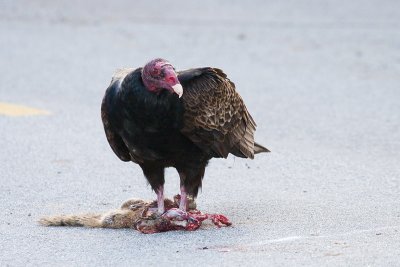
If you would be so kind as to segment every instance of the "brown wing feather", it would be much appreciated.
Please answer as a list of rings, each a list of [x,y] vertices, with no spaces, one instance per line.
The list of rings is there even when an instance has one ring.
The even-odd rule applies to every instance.
[[[218,156],[226,158],[229,153],[242,157],[254,158],[254,132],[256,128],[256,124],[247,109],[240,95],[236,92],[234,83],[230,81],[222,70],[214,68],[191,69],[180,73],[178,77],[184,89],[183,98],[184,109],[185,107],[183,134],[204,150],[209,150]]]

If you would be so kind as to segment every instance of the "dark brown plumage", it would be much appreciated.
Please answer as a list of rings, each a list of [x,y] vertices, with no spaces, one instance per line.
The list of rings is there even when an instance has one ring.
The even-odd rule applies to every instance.
[[[245,106],[241,97],[235,90],[235,86],[220,69],[214,68],[202,68],[184,71],[179,73],[178,77],[186,90],[183,96],[183,104],[185,109],[184,118],[184,125],[182,132],[192,141],[204,150],[215,155],[212,156],[226,158],[230,152],[238,157],[254,158],[254,133],[256,128],[256,124]]]
[[[103,100],[101,111],[106,136],[111,147],[117,156],[124,161],[132,161],[139,164],[153,189],[157,192],[160,212],[164,212],[163,201],[164,167],[175,167],[180,175],[182,196],[180,208],[186,210],[187,204],[187,195],[196,197],[209,159],[216,157],[226,158],[229,153],[243,158],[254,158],[254,153],[269,152],[266,148],[254,142],[254,135],[256,124],[247,109],[241,97],[235,90],[235,86],[220,69],[207,67],[188,70],[176,73],[171,64],[162,59],[156,59],[146,64],[145,68],[120,70],[114,76]]]

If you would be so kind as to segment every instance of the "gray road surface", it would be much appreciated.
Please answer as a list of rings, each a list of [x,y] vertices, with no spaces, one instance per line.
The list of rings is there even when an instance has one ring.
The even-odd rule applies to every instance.
[[[295,265],[322,266],[400,266],[400,5],[398,1],[98,1],[22,1],[0,0],[0,102],[19,104],[50,111],[50,116],[10,117],[0,115],[0,266],[112,266],[291,266]],[[231,228],[144,235],[131,230],[67,228],[47,228],[36,225],[36,221],[41,215],[106,210],[114,208],[130,197],[155,198],[137,166],[119,161],[106,142],[99,113],[101,99],[115,69],[119,67],[138,67],[154,57],[166,57],[179,69],[201,66],[222,67],[236,85],[258,125],[256,139],[274,152],[259,156],[253,161],[230,157],[226,160],[213,160],[208,167],[198,205],[203,211],[225,213],[235,224]],[[167,170],[166,194],[170,196],[178,192],[178,179],[174,169]]]

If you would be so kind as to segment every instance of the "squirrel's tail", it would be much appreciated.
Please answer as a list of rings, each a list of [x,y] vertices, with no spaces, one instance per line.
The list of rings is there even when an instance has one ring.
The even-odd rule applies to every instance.
[[[83,226],[96,228],[97,227],[103,227],[102,221],[101,217],[103,216],[100,214],[93,214],[87,213],[89,214],[75,215],[63,215],[49,216],[41,218],[38,222],[42,225],[47,226]]]

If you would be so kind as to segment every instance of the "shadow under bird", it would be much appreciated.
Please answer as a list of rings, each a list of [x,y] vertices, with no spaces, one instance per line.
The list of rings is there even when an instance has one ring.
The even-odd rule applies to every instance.
[[[123,161],[137,163],[142,169],[145,177],[157,195],[158,210],[160,214],[164,213],[164,168],[173,167],[179,172],[181,196],[179,208],[185,212],[188,208],[188,198],[195,198],[201,185],[208,161],[212,158],[227,158],[229,153],[239,157],[254,159],[254,154],[270,151],[254,141],[254,135],[256,124],[247,109],[240,95],[236,92],[234,83],[230,81],[222,70],[210,67],[196,68],[178,72],[168,61],[159,58],[151,61],[142,68],[118,70],[113,77],[110,85],[106,91],[101,108],[101,115],[107,139],[113,151]]]

